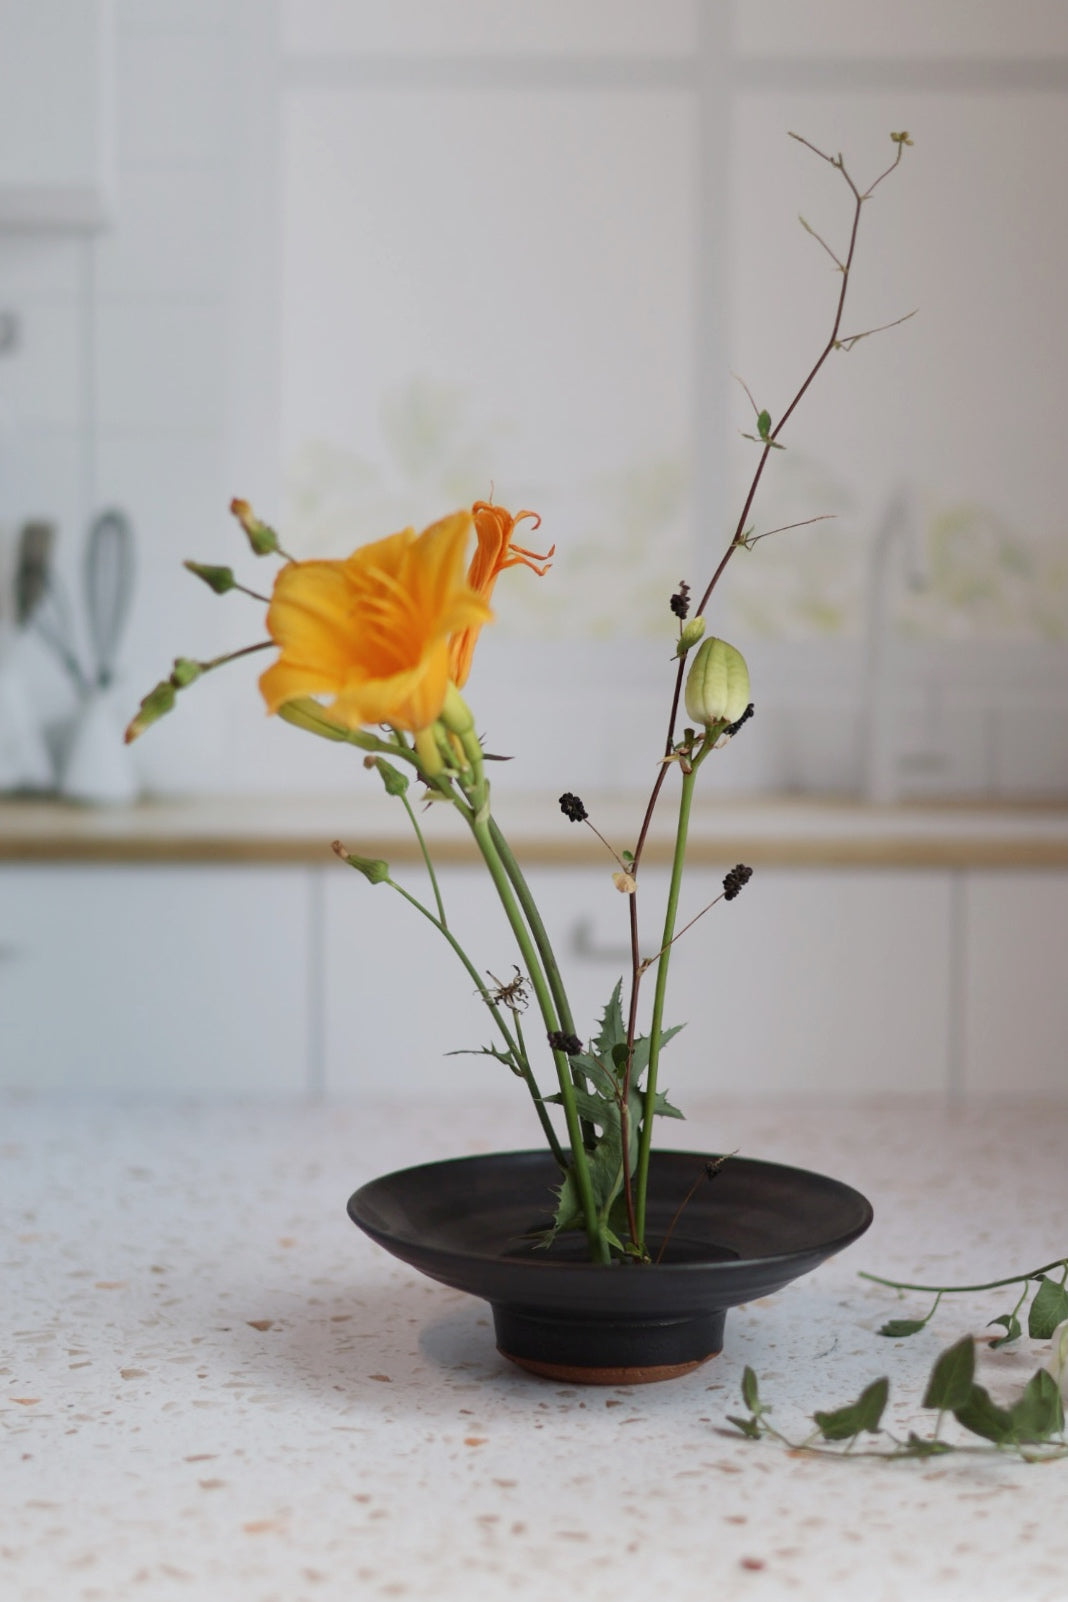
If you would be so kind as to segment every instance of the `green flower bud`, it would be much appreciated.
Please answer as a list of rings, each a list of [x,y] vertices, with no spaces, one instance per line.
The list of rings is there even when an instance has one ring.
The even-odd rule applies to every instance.
[[[206,583],[216,594],[224,594],[235,587],[236,581],[233,571],[230,567],[206,565],[188,560],[182,565],[189,571]]]
[[[371,884],[381,883],[389,879],[390,873],[389,865],[385,860],[364,858],[348,851],[339,840],[332,843],[332,850],[345,863],[363,874]]]
[[[193,683],[202,675],[203,667],[201,663],[189,658],[179,658],[175,660],[170,682],[176,690],[184,688]]]
[[[160,682],[141,701],[139,710],[125,731],[125,743],[129,744],[160,718],[173,709],[176,697],[175,685],[168,679]]]
[[[684,623],[680,632],[676,656],[681,657],[687,653],[702,637],[705,631],[705,622],[703,617],[697,616]]]
[[[382,758],[378,757],[373,759],[369,758],[366,760],[377,769],[383,781],[387,794],[394,796],[402,796],[406,794],[409,788],[409,778],[396,767]]]
[[[323,708],[312,697],[300,697],[284,703],[278,709],[278,717],[292,725],[331,740],[341,742],[362,743],[360,737],[342,726],[332,722]]]
[[[691,664],[685,685],[685,705],[688,716],[707,728],[716,724],[728,725],[738,720],[745,711],[750,699],[750,686],[747,666],[741,654],[725,641],[713,637],[705,640],[700,646]]]
[[[246,501],[236,498],[231,503],[230,510],[242,525],[254,555],[261,556],[276,553],[280,550],[277,534],[271,527],[260,520]]]

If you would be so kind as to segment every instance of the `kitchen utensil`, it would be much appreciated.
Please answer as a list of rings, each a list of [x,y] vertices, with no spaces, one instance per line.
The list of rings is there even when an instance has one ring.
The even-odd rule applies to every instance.
[[[133,588],[134,570],[133,532],[128,519],[121,511],[110,509],[98,515],[90,527],[85,558],[85,589],[89,635],[95,663],[95,683],[104,689],[112,682],[115,658],[128,615]]]
[[[20,530],[14,590],[18,622],[23,626],[31,625],[64,668],[80,695],[87,695],[92,687],[76,652],[73,620],[65,592],[54,570],[52,558],[56,535],[55,524],[38,519],[26,522]]]

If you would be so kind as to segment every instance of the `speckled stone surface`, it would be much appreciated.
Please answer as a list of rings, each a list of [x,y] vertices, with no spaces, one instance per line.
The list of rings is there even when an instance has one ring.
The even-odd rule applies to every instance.
[[[916,1280],[981,1280],[1039,1264],[1064,1254],[1068,1108],[708,1108],[690,1116],[685,1145],[789,1161],[832,1173],[867,1192],[877,1221],[860,1244],[772,1299],[729,1314],[725,1353],[690,1376],[658,1386],[599,1390],[553,1385],[514,1370],[494,1352],[488,1309],[398,1266],[350,1226],[344,1202],[359,1182],[405,1162],[535,1143],[532,1115],[410,1109],[137,1106],[19,1100],[0,1105],[0,1192],[4,1222],[0,1422],[3,1426],[0,1593],[6,1602],[330,1602],[402,1597],[440,1602],[567,1597],[583,1602],[796,1598],[800,1602],[1063,1602],[1068,1596],[1068,1463],[1030,1467],[1008,1457],[962,1456],[924,1463],[814,1460],[728,1432],[744,1364],[755,1366],[780,1429],[800,1437],[813,1408],[842,1404],[879,1373],[891,1376],[890,1424],[901,1432],[924,1421],[917,1404],[935,1353],[1010,1305],[1008,1292],[946,1300],[932,1328],[907,1343],[875,1336],[883,1319],[927,1308],[856,1278],[858,1268]],[[980,1376],[997,1395],[1018,1386],[1049,1351],[1024,1339],[1017,1350],[983,1354]]]

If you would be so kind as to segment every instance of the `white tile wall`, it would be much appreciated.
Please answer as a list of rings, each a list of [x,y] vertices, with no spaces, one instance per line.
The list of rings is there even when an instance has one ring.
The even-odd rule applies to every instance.
[[[561,550],[555,582],[515,575],[497,594],[507,624],[530,639],[496,640],[484,674],[486,719],[520,757],[502,783],[522,783],[562,762],[569,783],[632,784],[635,732],[660,725],[660,692],[629,639],[586,644],[659,586],[644,579],[675,534],[637,534],[627,519],[650,485],[631,470],[652,438],[686,454],[696,439],[697,537],[708,555],[722,544],[718,418],[711,428],[708,369],[736,365],[777,396],[834,278],[818,249],[794,250],[795,212],[809,203],[783,131],[794,119],[852,149],[916,114],[917,150],[865,219],[868,309],[880,314],[922,299],[924,321],[842,359],[838,378],[814,396],[802,430],[853,482],[852,551],[864,549],[872,509],[902,461],[935,463],[962,490],[976,488],[1062,541],[1060,484],[1038,416],[1056,416],[1067,358],[1058,312],[1067,223],[1057,189],[1026,182],[1029,152],[1061,148],[1068,97],[996,79],[999,63],[1062,59],[1064,22],[1057,8],[902,5],[889,23],[876,8],[823,0],[799,22],[790,4],[733,7],[740,62],[733,133],[734,197],[699,228],[723,154],[720,98],[697,99],[725,6],[609,0],[502,7],[485,0],[119,0],[117,227],[92,246],[95,314],[87,330],[79,304],[88,248],[80,241],[0,235],[0,307],[22,317],[20,349],[0,359],[0,519],[53,513],[61,523],[60,568],[77,590],[84,525],[103,500],[129,507],[139,535],[140,592],[123,660],[133,701],[183,652],[244,643],[244,620],[177,572],[183,555],[226,561],[238,550],[225,511],[231,493],[247,493],[274,513],[285,448],[308,420],[362,447],[379,426],[379,402],[394,373],[430,351],[485,427],[454,491],[538,494]],[[276,737],[237,678],[198,691],[201,704],[143,748],[147,773],[162,788],[346,787],[333,752]],[[855,786],[857,657],[841,658],[839,695],[802,697],[811,661],[754,646],[762,716],[721,776],[724,785]],[[1039,701],[1026,686],[954,713],[956,786],[1019,794],[1066,785],[1064,654],[1049,657]],[[763,82],[757,68],[771,56],[816,65],[843,53],[884,63],[881,89]],[[996,76],[963,95],[911,86],[900,62],[925,54],[942,61],[984,56]],[[715,351],[717,259],[733,230],[735,324],[729,351]],[[774,462],[762,511],[805,514],[782,462]],[[455,73],[489,58],[506,63],[510,83],[459,92]],[[413,490],[386,484],[389,517],[419,518]],[[575,651],[558,641],[549,671],[540,642],[580,617]],[[584,519],[598,562],[569,569]],[[627,700],[624,734],[600,710],[619,687]],[[775,561],[768,541],[744,565],[763,582]],[[548,493],[544,462],[570,462],[570,482]],[[83,359],[95,339],[98,381],[88,397]],[[59,691],[42,668],[42,703],[51,714]],[[403,163],[403,185],[382,168],[385,148]],[[373,62],[389,59],[394,78],[374,88]],[[446,234],[455,268],[439,269]]]

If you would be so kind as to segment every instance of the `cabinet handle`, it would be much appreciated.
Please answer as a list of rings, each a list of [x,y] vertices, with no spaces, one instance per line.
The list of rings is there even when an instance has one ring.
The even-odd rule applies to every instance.
[[[598,944],[594,938],[591,922],[587,919],[579,919],[572,927],[569,937],[569,950],[574,957],[585,960],[630,966],[631,961],[631,951],[629,945],[621,945]]]

